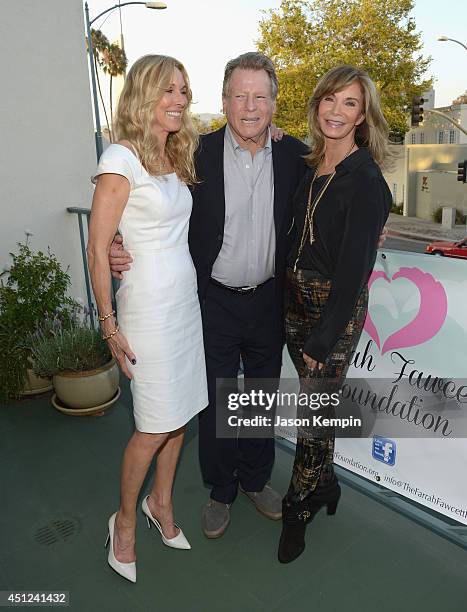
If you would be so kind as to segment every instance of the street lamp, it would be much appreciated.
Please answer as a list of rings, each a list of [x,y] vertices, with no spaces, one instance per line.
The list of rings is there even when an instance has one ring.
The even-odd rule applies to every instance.
[[[444,36],[439,36],[437,40],[440,41],[449,41],[454,42],[460,45],[465,49],[467,50],[467,46],[463,43],[457,40]]]
[[[88,50],[90,65],[93,100],[96,126],[96,136],[95,134],[97,161],[98,161],[103,151],[102,138],[96,84],[96,79],[92,40],[91,31],[91,26],[94,22],[105,14],[115,9],[128,5],[144,5],[146,8],[162,10],[168,7],[164,2],[146,2],[134,1],[132,2],[126,2],[115,5],[105,10],[91,20],[90,21],[88,2],[85,3],[85,8],[86,30],[88,42]]]

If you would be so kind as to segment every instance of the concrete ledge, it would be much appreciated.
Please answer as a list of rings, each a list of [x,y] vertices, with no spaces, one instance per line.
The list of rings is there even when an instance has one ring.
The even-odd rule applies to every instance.
[[[431,235],[409,232],[398,230],[394,230],[388,227],[388,237],[398,237],[425,242],[431,242],[441,240],[452,240],[449,238],[439,237]]]

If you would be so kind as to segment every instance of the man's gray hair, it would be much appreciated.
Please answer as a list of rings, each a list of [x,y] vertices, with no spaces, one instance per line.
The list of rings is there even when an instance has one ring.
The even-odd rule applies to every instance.
[[[230,79],[234,70],[237,68],[247,70],[265,70],[269,77],[271,82],[271,94],[273,99],[276,99],[278,91],[278,81],[274,66],[271,60],[266,56],[258,52],[247,52],[228,62],[225,69],[222,93],[223,97],[227,97],[229,88]]]

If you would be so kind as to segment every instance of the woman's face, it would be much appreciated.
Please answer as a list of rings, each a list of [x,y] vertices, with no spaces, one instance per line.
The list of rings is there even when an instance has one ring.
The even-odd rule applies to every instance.
[[[345,87],[341,90],[324,96],[319,103],[318,112],[318,122],[323,134],[327,138],[335,140],[353,140],[356,127],[364,121],[364,95],[361,87],[358,82],[353,82]]]
[[[179,69],[175,68],[170,84],[166,89],[162,97],[155,107],[152,125],[152,133],[158,140],[163,139],[165,141],[169,133],[180,131],[181,127],[183,114],[188,105],[187,87],[183,75]]]

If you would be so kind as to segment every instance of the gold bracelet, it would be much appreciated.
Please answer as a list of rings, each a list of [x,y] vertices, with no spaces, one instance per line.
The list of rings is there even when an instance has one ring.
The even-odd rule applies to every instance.
[[[111,338],[117,333],[119,332],[119,327],[117,323],[115,330],[106,336],[102,336],[103,341],[104,340],[107,340]]]
[[[98,318],[99,322],[105,321],[107,319],[114,315],[115,315],[115,311],[113,309],[111,312],[103,316],[99,316]]]

